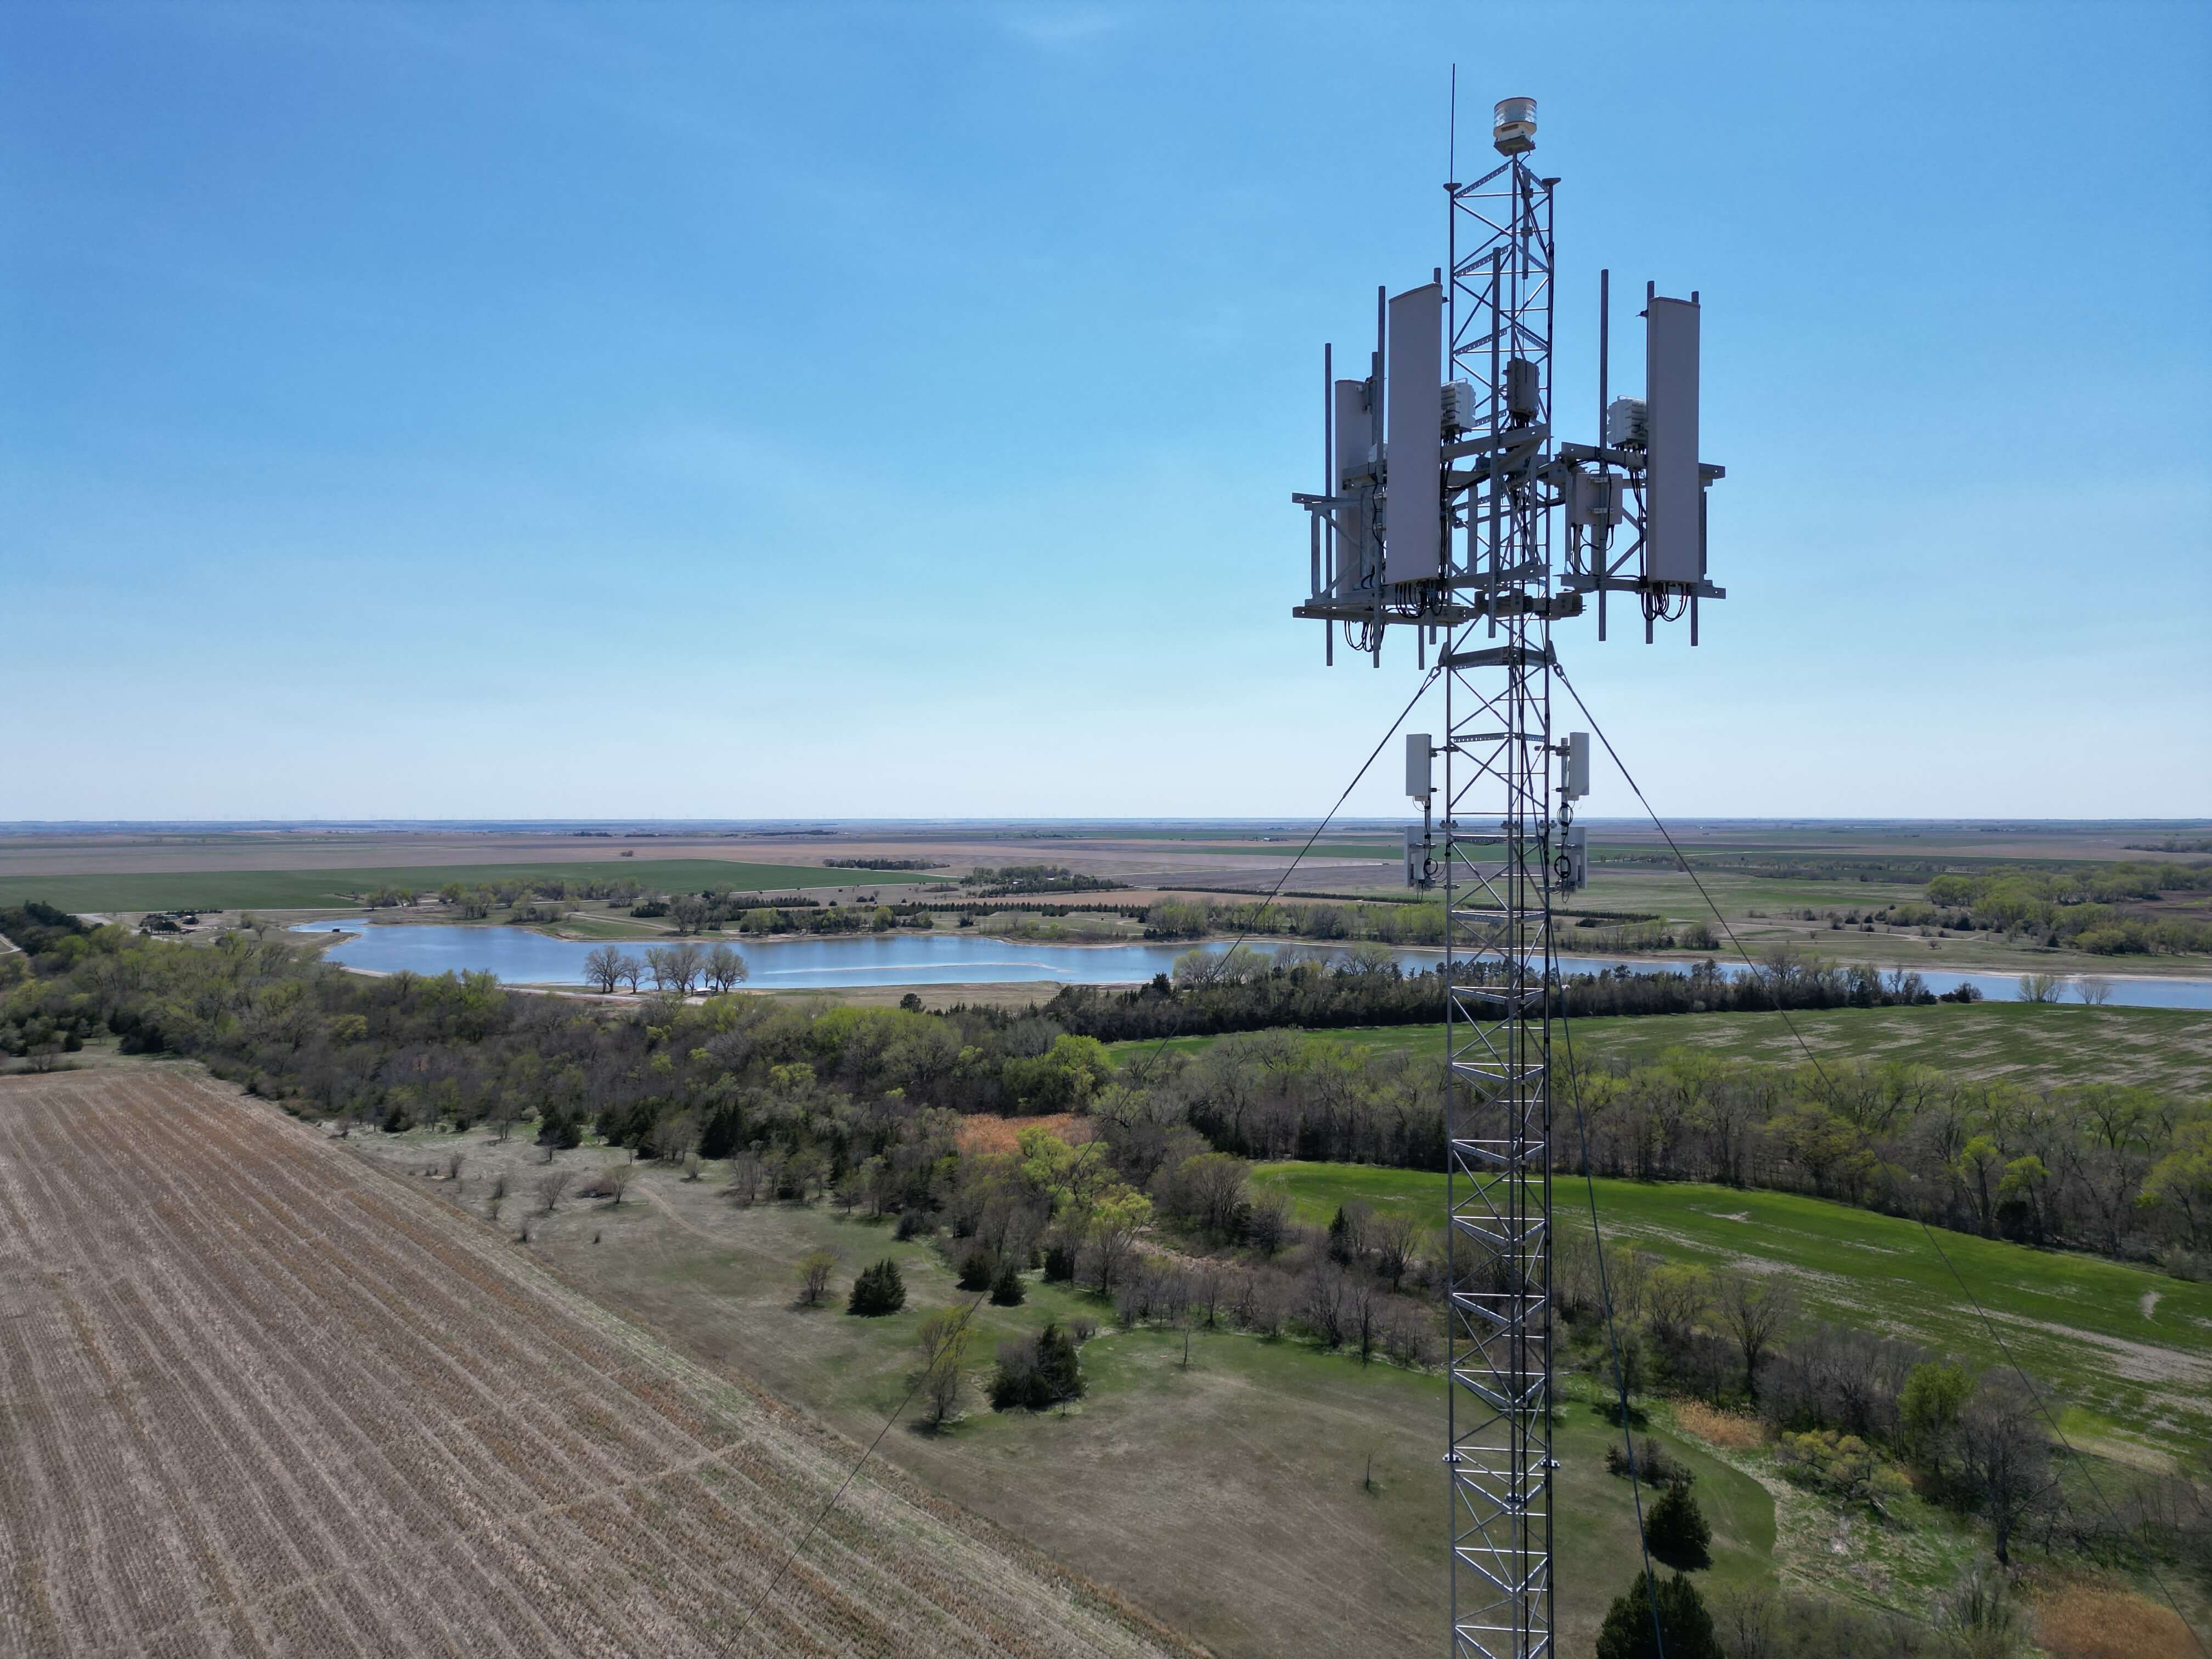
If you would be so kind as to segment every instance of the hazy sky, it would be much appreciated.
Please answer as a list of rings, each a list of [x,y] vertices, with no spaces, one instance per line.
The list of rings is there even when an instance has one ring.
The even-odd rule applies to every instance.
[[[1322,668],[1319,625],[1288,617],[1306,580],[1306,524],[1288,494],[1319,487],[1319,343],[1370,337],[1374,285],[1419,283],[1443,255],[1448,65],[1460,64],[1462,174],[1479,166],[1496,97],[1540,99],[1539,163],[1559,185],[1561,428],[1591,435],[1596,274],[1703,295],[1713,577],[1702,649],[1562,629],[1561,653],[1662,811],[1689,815],[2212,815],[2212,9],[2200,3],[1500,6],[283,4],[10,4],[0,27],[0,817],[1297,814],[1325,810],[1416,684],[1409,642],[1372,667]],[[1638,375],[1633,302],[1616,313],[1616,387]],[[1387,760],[1352,810],[1396,811]],[[1591,811],[1635,810],[1603,768]]]

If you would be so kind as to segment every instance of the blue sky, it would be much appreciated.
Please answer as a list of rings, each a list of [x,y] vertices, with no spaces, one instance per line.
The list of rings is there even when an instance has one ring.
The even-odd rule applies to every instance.
[[[1417,683],[1408,647],[1325,672],[1317,623],[1295,623],[1307,538],[1289,492],[1317,487],[1319,343],[1362,338],[1377,283],[1409,287],[1441,262],[1448,65],[1460,64],[1462,173],[1498,95],[1540,100],[1540,162],[1561,182],[1560,424],[1593,404],[1595,274],[1703,295],[1714,577],[1702,648],[1561,630],[1562,655],[1659,807],[1677,815],[2212,815],[2212,9],[2198,4],[1844,6],[14,5],[0,31],[0,818],[1297,814],[1325,810]],[[1398,811],[1385,763],[1351,810]],[[1634,811],[1602,767],[1592,811]]]

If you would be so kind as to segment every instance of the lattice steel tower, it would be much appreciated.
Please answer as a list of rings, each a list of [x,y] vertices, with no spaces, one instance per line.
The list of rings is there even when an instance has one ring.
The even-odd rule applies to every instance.
[[[1444,689],[1443,738],[1407,738],[1407,788],[1425,821],[1405,836],[1407,881],[1443,890],[1449,1267],[1446,1437],[1454,1656],[1530,1659],[1552,1652],[1552,1029],[1559,975],[1553,935],[1553,899],[1583,884],[1583,843],[1573,805],[1589,787],[1587,735],[1552,741],[1553,623],[1583,614],[1592,594],[1602,640],[1608,594],[1635,594],[1647,626],[1678,617],[1722,594],[1705,575],[1705,489],[1722,471],[1697,461],[1698,303],[1646,295],[1646,396],[1608,400],[1608,283],[1601,276],[1598,443],[1554,442],[1553,428],[1553,185],[1527,165],[1537,128],[1533,99],[1498,104],[1492,140],[1504,161],[1472,184],[1449,184],[1448,261],[1429,284],[1377,301],[1377,344],[1364,380],[1334,379],[1333,348],[1324,348],[1326,490],[1292,497],[1310,511],[1311,598],[1293,614],[1324,621],[1333,662],[1336,634],[1377,664],[1389,628],[1412,629],[1422,668],[1432,647]]]

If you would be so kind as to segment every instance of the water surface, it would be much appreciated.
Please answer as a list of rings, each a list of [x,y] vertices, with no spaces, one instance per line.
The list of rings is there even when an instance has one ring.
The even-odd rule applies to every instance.
[[[828,989],[843,986],[1005,983],[1131,984],[1168,972],[1188,945],[1159,942],[1079,946],[1005,940],[963,931],[873,934],[760,942],[728,939],[745,957],[756,988]],[[301,926],[299,933],[358,932],[361,936],[331,947],[327,958],[348,967],[378,972],[489,971],[508,983],[582,985],[585,959],[597,943],[556,939],[519,927],[373,924],[356,919]],[[2212,1009],[2212,981],[2113,975],[2110,1002],[2115,1006]],[[1941,994],[1970,982],[1991,1000],[2018,1000],[2017,975],[1917,969],[1929,989]],[[1693,958],[1626,958],[1562,955],[1561,965],[1571,973],[1626,966],[1632,971],[1688,971]],[[1441,951],[1402,947],[1393,957],[1407,973],[1433,968],[1441,961]],[[641,958],[649,941],[627,941],[619,947]],[[1730,977],[1745,970],[1723,964]]]

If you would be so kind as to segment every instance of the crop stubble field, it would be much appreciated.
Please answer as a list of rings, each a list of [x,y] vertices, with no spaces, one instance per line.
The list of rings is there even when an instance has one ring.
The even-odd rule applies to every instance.
[[[750,1624],[745,1611],[856,1455],[851,1445],[772,1401],[692,1367],[569,1290],[503,1239],[264,1106],[191,1074],[99,1072],[0,1082],[0,1650],[11,1654],[1152,1654],[1194,1651],[1112,1597],[888,1470],[857,1480]]]

